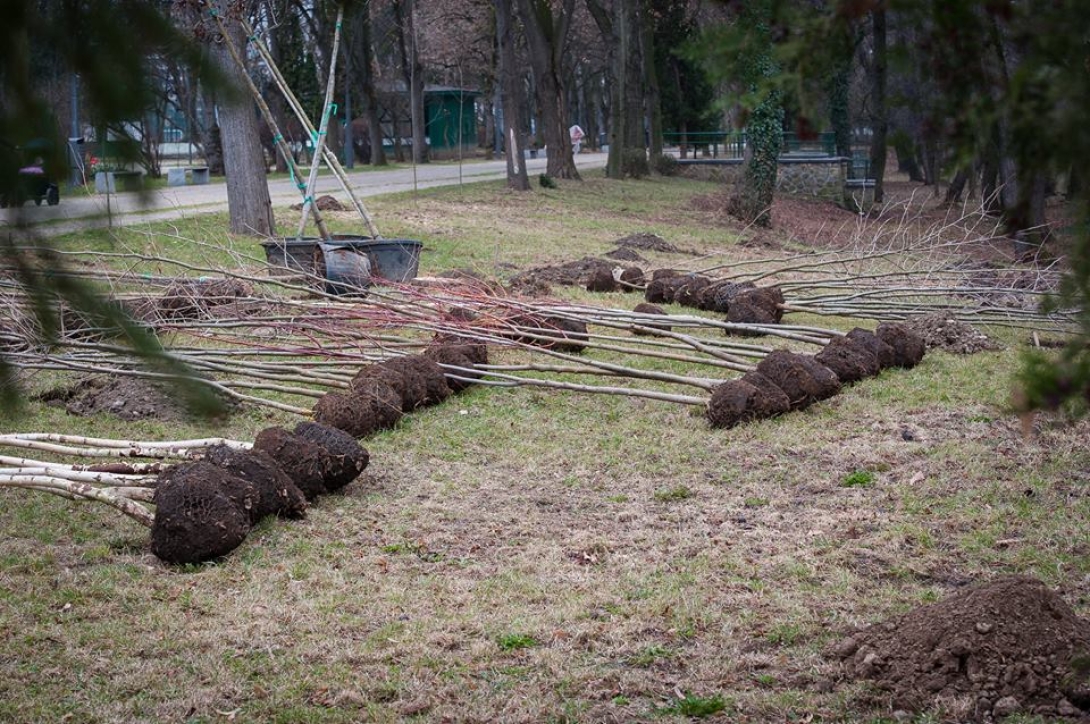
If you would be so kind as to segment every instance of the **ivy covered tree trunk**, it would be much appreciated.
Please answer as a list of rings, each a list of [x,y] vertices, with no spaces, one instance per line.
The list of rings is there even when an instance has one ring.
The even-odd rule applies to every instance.
[[[767,227],[771,225],[771,209],[775,188],[783,136],[783,109],[780,91],[763,84],[778,76],[779,68],[773,56],[771,32],[772,0],[757,0],[744,5],[739,22],[748,27],[753,39],[748,56],[742,60],[743,74],[748,92],[761,94],[760,99],[750,112],[746,125],[746,154],[742,174],[729,201],[728,212],[745,222]]]

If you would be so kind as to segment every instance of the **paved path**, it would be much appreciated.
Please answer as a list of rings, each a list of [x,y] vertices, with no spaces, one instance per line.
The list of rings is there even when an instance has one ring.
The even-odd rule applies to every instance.
[[[83,229],[130,225],[153,221],[174,219],[227,210],[226,185],[221,182],[206,185],[174,187],[156,190],[144,196],[134,193],[104,194],[86,194],[81,190],[68,194],[63,187],[61,203],[54,207],[26,204],[20,211],[28,222],[36,224],[38,232],[50,235],[61,234]],[[403,168],[387,171],[348,172],[348,178],[358,196],[366,197],[412,190],[414,186],[412,168]],[[459,184],[459,167],[451,164],[427,164],[416,167],[418,189]],[[502,179],[506,172],[505,161],[464,163],[461,170],[462,183],[469,183]],[[268,182],[273,206],[282,206],[299,202],[299,193],[289,179],[278,179]],[[328,174],[317,179],[316,195],[329,193],[343,200],[348,200],[336,179]],[[585,153],[575,157],[579,169],[603,168],[606,162],[606,153]],[[527,160],[527,168],[532,177],[545,171],[545,158]],[[0,211],[0,227],[10,225],[16,213],[10,208]]]

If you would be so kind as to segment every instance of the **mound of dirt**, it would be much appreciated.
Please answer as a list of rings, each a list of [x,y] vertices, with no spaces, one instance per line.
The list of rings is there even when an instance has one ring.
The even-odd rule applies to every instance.
[[[312,203],[321,211],[347,211],[348,208],[334,197],[330,195],[321,195]],[[302,202],[291,206],[292,210],[301,211],[303,207]]]
[[[157,311],[163,319],[179,318],[196,318],[206,316],[211,308],[234,302],[253,295],[253,287],[247,283],[238,279],[225,278],[221,279],[191,279],[175,281],[157,301]]]
[[[791,409],[802,409],[817,401],[830,397],[839,391],[840,384],[835,374],[810,357],[785,350],[777,350],[765,357],[757,366],[757,371],[767,378],[787,395]]]
[[[664,253],[683,254],[693,254],[694,252],[677,247],[656,234],[650,233],[638,233],[618,239],[614,242],[617,247]]]
[[[847,337],[863,346],[875,356],[881,369],[885,369],[896,364],[896,355],[892,347],[881,339],[874,332],[858,327],[853,329],[848,333]]]
[[[369,453],[350,435],[340,430],[313,422],[301,422],[294,429],[295,435],[318,445],[328,453],[329,466],[324,478],[325,487],[331,491],[342,488],[357,478],[369,464]]]
[[[646,303],[640,303],[633,308],[633,312],[639,314],[668,316],[666,312],[661,307],[654,304]],[[657,329],[669,332],[673,329],[670,325],[645,322],[641,325],[653,329]],[[646,331],[634,329],[633,334],[641,336],[649,335],[650,333]]]
[[[151,549],[156,556],[169,563],[181,564],[202,562],[223,556],[240,546],[251,528],[250,508],[259,495],[253,485],[206,461],[197,461],[172,467],[160,475],[154,498],[156,512],[151,533]]]
[[[631,248],[620,247],[604,254],[607,258],[619,261],[640,262],[646,262],[645,258]]]
[[[424,354],[441,365],[449,365],[469,369],[465,370],[445,370],[447,384],[454,393],[460,393],[474,384],[466,379],[453,379],[448,375],[452,374],[462,378],[480,379],[480,372],[471,371],[475,364],[471,354],[475,354],[472,348],[476,345],[456,345],[445,344],[432,346],[425,350]]]
[[[878,359],[864,344],[845,336],[833,338],[814,358],[820,363],[834,372],[842,384],[850,384],[878,374],[881,369]]]
[[[253,448],[269,455],[303,493],[307,500],[310,501],[327,492],[325,480],[334,466],[330,455],[322,446],[279,427],[270,427],[260,432],[255,439]]]
[[[914,368],[922,359],[926,350],[925,343],[921,337],[901,323],[882,323],[877,328],[875,334],[893,349],[894,365],[905,368]]]
[[[968,323],[953,318],[949,313],[937,312],[911,319],[902,324],[922,338],[927,349],[938,349],[957,354],[973,354],[984,351],[1000,350],[1002,346]]]
[[[758,419],[764,419],[790,411],[790,402],[786,394],[768,379],[758,375],[752,377],[726,381],[715,388],[709,401],[706,416],[712,427],[728,429],[740,423]]]
[[[612,271],[609,267],[601,266],[596,268],[592,271],[586,284],[586,290],[590,292],[612,292],[617,290],[617,283]]]
[[[220,445],[207,449],[204,459],[234,476],[252,484],[257,492],[257,500],[250,511],[251,521],[256,522],[267,515],[276,515],[291,518],[304,518],[307,505],[305,496],[269,455],[257,450],[243,451]]]
[[[644,282],[644,271],[639,267],[634,266],[624,267],[619,277],[621,291],[630,292],[638,291],[637,287],[642,286]]]
[[[548,265],[530,269],[513,276],[510,281],[510,286],[517,289],[532,288],[542,284],[546,285],[555,284],[565,286],[580,286],[585,285],[595,271],[600,268],[611,269],[611,264],[605,260],[593,257],[585,257],[578,260],[556,265]]]
[[[187,420],[189,416],[182,403],[153,383],[135,377],[119,376],[115,377],[91,376],[77,380],[72,386],[52,389],[36,398],[50,405],[64,406],[69,415],[86,417],[108,412],[126,421],[149,419],[167,421]],[[229,410],[237,405],[233,400],[224,400]]]
[[[1007,576],[957,592],[940,601],[862,630],[835,645],[830,652],[843,661],[850,677],[874,680],[879,688],[891,694],[893,707],[913,711],[940,702],[960,718],[987,721],[1018,713],[1048,717],[1059,716],[1084,719],[1090,715],[1090,621],[1076,617],[1071,608],[1039,580],[1017,576]]]

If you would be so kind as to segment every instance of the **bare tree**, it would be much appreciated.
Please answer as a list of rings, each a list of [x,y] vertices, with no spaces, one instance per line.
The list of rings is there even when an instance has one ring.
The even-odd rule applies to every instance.
[[[517,69],[514,43],[513,14],[510,0],[495,0],[497,39],[499,50],[499,72],[504,121],[505,145],[505,153],[507,169],[507,187],[517,190],[530,190],[523,154],[522,123],[519,95],[520,77]]]

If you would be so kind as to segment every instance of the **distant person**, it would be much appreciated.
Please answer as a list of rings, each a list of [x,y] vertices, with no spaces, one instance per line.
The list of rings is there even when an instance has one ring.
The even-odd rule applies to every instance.
[[[570,127],[569,131],[574,154],[579,154],[581,149],[581,142],[585,136],[585,133],[581,127],[577,124]]]

